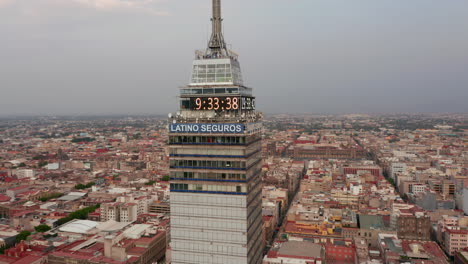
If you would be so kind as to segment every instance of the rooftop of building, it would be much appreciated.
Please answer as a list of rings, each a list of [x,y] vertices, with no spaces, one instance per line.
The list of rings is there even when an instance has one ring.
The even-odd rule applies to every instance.
[[[306,241],[289,241],[281,244],[281,245],[278,251],[277,256],[281,257],[298,258],[315,259],[323,257],[324,250],[321,245]]]
[[[59,231],[66,232],[74,233],[85,234],[89,233],[92,229],[96,228],[99,224],[98,222],[87,220],[76,220],[66,224],[59,228]]]

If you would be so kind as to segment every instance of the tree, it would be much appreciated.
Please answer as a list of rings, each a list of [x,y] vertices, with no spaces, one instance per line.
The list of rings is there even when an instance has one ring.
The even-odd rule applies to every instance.
[[[16,237],[16,243],[18,243],[23,240],[26,240],[31,234],[31,232],[29,231],[21,231]]]
[[[93,186],[94,184],[95,186],[95,182],[90,182],[86,184],[79,184],[75,185],[75,189],[76,189],[80,190],[89,188]]]
[[[149,186],[154,184],[155,182],[156,181],[152,180],[144,184],[147,185]]]
[[[26,167],[26,164],[25,163],[21,163],[17,166],[20,167]]]
[[[162,181],[169,181],[170,179],[171,178],[167,175],[162,177]]]
[[[47,161],[42,161],[38,163],[38,167],[43,167],[49,164],[48,163]]]
[[[43,233],[48,231],[51,230],[51,227],[47,225],[43,224],[35,227],[35,231],[38,232]]]
[[[81,190],[86,188],[84,184],[77,184],[76,186],[75,184],[75,189]]]
[[[95,140],[96,139],[88,137],[84,137],[82,138],[73,138],[71,142],[74,143],[87,143],[91,142]]]
[[[134,140],[138,140],[142,138],[141,133],[137,132],[139,133],[134,134],[133,137]]]
[[[51,199],[59,198],[59,197],[63,196],[63,193],[49,193],[44,196],[38,199],[41,200],[39,201],[45,202]]]
[[[46,158],[42,155],[37,155],[33,157],[33,160],[42,160]]]
[[[62,218],[58,220],[54,223],[54,227],[57,226],[63,225],[64,224],[75,219],[83,219],[83,220],[87,218],[88,214],[93,212],[98,208],[100,207],[100,204],[97,204],[97,205],[84,208],[71,213],[66,217]]]

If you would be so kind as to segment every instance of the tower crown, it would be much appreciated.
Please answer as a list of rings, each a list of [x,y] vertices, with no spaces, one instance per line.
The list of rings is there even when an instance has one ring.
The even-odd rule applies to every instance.
[[[224,38],[222,31],[221,0],[212,0],[212,33],[206,51],[196,51],[196,57],[193,63],[192,77],[190,84],[194,86],[201,85],[236,85],[243,86],[243,81],[240,66],[238,60],[238,56],[235,52],[228,50]]]

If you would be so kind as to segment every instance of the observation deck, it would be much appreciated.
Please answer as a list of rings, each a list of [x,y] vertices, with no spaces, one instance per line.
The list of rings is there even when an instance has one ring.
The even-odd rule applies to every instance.
[[[227,54],[223,53],[208,53],[201,51],[196,51],[195,59],[193,62],[193,66],[191,80],[189,86],[207,86],[220,85],[243,86],[243,80],[237,54],[232,51],[228,51]]]

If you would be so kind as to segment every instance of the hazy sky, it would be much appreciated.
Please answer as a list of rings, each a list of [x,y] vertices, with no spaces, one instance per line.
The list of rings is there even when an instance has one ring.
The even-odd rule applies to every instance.
[[[266,112],[304,112],[327,113],[360,112],[468,112],[468,0],[462,0],[248,0],[223,0],[224,31],[226,40],[239,54],[246,84],[254,89],[259,110]],[[176,110],[178,89],[189,82],[191,65],[195,49],[204,49],[210,32],[210,0],[0,0],[0,115],[21,114],[163,114]]]

